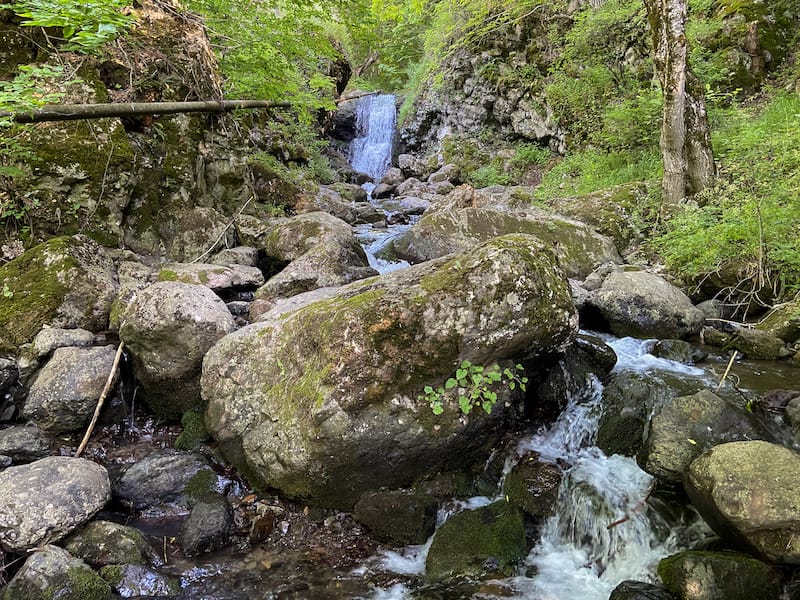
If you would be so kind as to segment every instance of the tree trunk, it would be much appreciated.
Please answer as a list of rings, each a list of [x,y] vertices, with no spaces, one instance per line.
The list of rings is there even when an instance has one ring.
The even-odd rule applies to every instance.
[[[687,196],[696,193],[708,185],[714,174],[714,165],[702,87],[689,69],[685,31],[687,12],[686,0],[644,0],[653,37],[654,59],[663,94],[664,103],[660,142],[664,173],[662,184],[662,213],[666,216],[674,212]]]
[[[17,123],[32,123],[48,121],[60,121],[131,116],[141,116],[159,114],[168,114],[198,112],[223,112],[240,109],[290,107],[292,103],[286,102],[263,101],[257,100],[229,100],[224,101],[163,102],[143,103],[118,103],[71,105],[48,105],[36,110],[14,113],[0,110],[0,117],[9,117]]]

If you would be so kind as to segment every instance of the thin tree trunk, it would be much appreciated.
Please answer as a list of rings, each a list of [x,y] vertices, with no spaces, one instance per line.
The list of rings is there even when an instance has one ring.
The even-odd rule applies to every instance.
[[[664,173],[662,183],[662,215],[673,214],[686,197],[699,191],[708,185],[714,174],[714,165],[702,87],[689,69],[685,28],[687,17],[687,0],[644,0],[651,28],[654,48],[654,59],[663,94],[664,103],[660,142]]]
[[[16,113],[0,111],[0,117],[11,117],[16,123],[32,123],[48,121],[57,121],[151,115],[199,112],[223,112],[240,109],[291,107],[291,103],[287,102],[264,101],[258,100],[229,100],[221,101],[165,102],[141,103],[117,103],[70,105],[48,105],[36,110]]]

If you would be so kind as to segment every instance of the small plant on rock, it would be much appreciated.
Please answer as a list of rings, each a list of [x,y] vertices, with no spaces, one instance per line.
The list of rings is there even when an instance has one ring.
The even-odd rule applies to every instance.
[[[444,409],[442,402],[446,394],[453,389],[458,395],[458,404],[463,414],[467,415],[476,407],[482,408],[486,413],[490,413],[498,398],[496,389],[498,385],[507,385],[510,390],[520,389],[525,392],[528,379],[524,374],[524,369],[521,364],[516,364],[513,369],[509,367],[502,369],[496,364],[486,367],[474,364],[465,359],[452,377],[448,378],[444,385],[436,388],[429,385],[424,387],[424,394],[417,398],[428,402],[434,415],[442,414]]]

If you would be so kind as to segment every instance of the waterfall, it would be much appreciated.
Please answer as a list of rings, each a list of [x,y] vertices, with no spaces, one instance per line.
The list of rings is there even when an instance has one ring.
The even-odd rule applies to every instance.
[[[371,96],[366,96],[359,99],[357,107],[357,125],[358,137],[352,141],[350,153],[351,166],[357,171],[365,173],[377,181],[383,176],[391,163],[392,153],[392,142],[395,130],[396,120],[396,109],[395,96],[386,94]]]

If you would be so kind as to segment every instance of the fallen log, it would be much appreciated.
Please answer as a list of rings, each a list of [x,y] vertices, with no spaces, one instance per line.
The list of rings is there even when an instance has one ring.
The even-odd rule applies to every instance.
[[[87,119],[145,116],[149,115],[204,112],[211,113],[218,113],[241,109],[272,108],[291,108],[291,102],[254,100],[226,100],[221,101],[160,102],[144,103],[111,103],[72,105],[47,105],[31,111],[19,112],[0,111],[0,118],[7,117],[18,123],[33,123],[51,121],[63,121]]]

